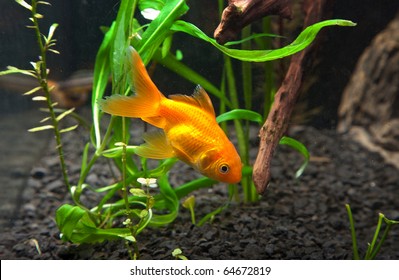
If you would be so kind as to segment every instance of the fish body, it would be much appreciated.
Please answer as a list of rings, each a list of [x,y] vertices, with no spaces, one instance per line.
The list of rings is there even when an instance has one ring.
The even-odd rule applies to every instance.
[[[160,159],[176,157],[194,168],[204,175],[216,180],[229,183],[237,183],[241,180],[242,168],[241,160],[236,150],[216,121],[214,109],[211,100],[203,88],[198,85],[192,96],[178,94],[165,97],[151,80],[137,51],[130,47],[127,52],[127,62],[130,66],[131,82],[136,95],[130,96],[114,95],[107,99],[101,101],[100,105],[103,111],[113,115],[138,118],[163,130],[143,134],[145,143],[136,148],[136,153],[142,157]]]

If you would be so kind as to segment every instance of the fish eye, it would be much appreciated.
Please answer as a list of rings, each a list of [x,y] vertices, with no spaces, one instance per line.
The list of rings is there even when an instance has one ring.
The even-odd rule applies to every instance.
[[[228,173],[230,169],[228,165],[227,164],[224,164],[220,165],[219,169],[220,173],[225,174],[227,174]]]

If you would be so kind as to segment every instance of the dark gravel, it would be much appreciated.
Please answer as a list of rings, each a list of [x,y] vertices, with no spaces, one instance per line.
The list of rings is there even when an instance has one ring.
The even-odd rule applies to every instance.
[[[146,229],[138,237],[141,259],[172,259],[171,252],[179,247],[189,259],[352,259],[352,244],[345,202],[351,205],[355,221],[361,255],[366,251],[367,243],[371,242],[380,211],[389,218],[399,220],[399,171],[390,166],[386,165],[378,155],[370,153],[346,137],[338,135],[333,131],[319,130],[307,127],[293,129],[291,135],[305,144],[312,154],[312,161],[301,178],[295,180],[294,173],[301,163],[301,156],[286,147],[280,147],[275,156],[272,173],[273,179],[265,195],[259,202],[252,204],[232,203],[230,207],[215,217],[212,222],[200,227],[193,226],[188,211],[182,207],[176,221],[167,227]],[[56,208],[70,200],[62,183],[56,156],[52,148],[31,168],[31,176],[27,181],[16,216],[9,220],[9,226],[2,230],[0,242],[0,259],[129,259],[124,242],[109,242],[93,245],[75,245],[61,242],[54,218]],[[201,190],[194,193],[197,201],[196,212],[198,220],[227,201],[227,193],[225,185],[217,185],[210,189]],[[66,158],[70,165],[69,172],[72,181],[78,179],[81,148],[87,139],[82,131],[66,134]],[[378,259],[399,259],[399,226],[393,228],[379,255]],[[108,182],[111,176],[107,164],[103,162],[97,165],[87,180],[96,187]],[[183,165],[178,172],[170,175],[173,184],[187,180],[187,167]],[[41,255],[37,251],[35,243],[40,247]],[[94,197],[87,197],[88,204]]]

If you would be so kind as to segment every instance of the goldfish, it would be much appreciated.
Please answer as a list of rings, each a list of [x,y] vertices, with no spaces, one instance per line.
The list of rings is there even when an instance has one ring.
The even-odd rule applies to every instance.
[[[145,158],[162,159],[175,157],[189,165],[202,174],[218,181],[235,184],[241,181],[242,173],[242,163],[235,147],[220,127],[216,121],[215,112],[210,98],[204,89],[198,85],[192,95],[174,94],[167,97],[161,93],[149,76],[139,54],[133,47],[128,47],[126,58],[129,69],[131,87],[135,94],[130,96],[114,95],[100,101],[100,107],[103,111],[112,115],[134,118],[141,118],[143,121],[161,129],[153,132],[148,132],[143,135],[144,143],[135,149],[136,154]]]

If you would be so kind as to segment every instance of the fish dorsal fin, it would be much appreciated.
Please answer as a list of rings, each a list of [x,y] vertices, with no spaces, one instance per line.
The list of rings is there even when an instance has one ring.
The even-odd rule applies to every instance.
[[[175,101],[183,102],[200,108],[205,110],[207,112],[213,116],[215,116],[215,113],[211,100],[205,90],[199,85],[198,85],[194,91],[193,95],[189,96],[181,94],[170,95],[169,98]]]
[[[171,145],[166,137],[165,133],[161,129],[156,131],[150,132],[143,134],[143,138],[145,143],[139,146],[135,150],[136,154],[142,157],[156,159],[162,159],[171,158],[176,156]]]

